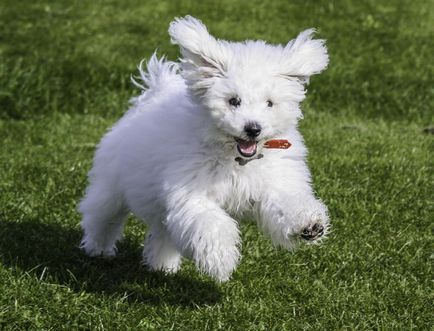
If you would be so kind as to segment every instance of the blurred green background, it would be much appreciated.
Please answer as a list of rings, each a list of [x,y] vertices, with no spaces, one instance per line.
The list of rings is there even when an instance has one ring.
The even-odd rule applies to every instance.
[[[432,267],[433,263],[433,137],[427,129],[433,126],[433,106],[434,2],[425,0],[259,1],[226,0],[218,1],[21,1],[1,0],[0,5],[0,271],[0,329],[22,330],[79,329],[112,330],[135,329],[236,330],[433,329]],[[102,135],[128,108],[128,99],[138,93],[129,80],[141,59],[149,57],[155,49],[174,60],[179,56],[177,48],[170,44],[167,29],[171,19],[188,14],[201,18],[215,37],[229,40],[262,39],[272,43],[285,43],[306,28],[315,27],[319,38],[326,38],[330,56],[329,69],[311,80],[303,107],[305,119],[300,125],[310,151],[309,161],[317,194],[329,205],[334,231],[321,247],[305,247],[293,253],[277,249],[249,221],[242,225],[243,257],[240,267],[228,283],[218,284],[197,272],[191,263],[186,263],[178,275],[168,276],[149,272],[140,265],[141,242],[146,229],[132,217],[118,258],[110,261],[86,258],[77,248],[80,239],[79,216],[75,210],[77,202],[82,196],[95,147]]]

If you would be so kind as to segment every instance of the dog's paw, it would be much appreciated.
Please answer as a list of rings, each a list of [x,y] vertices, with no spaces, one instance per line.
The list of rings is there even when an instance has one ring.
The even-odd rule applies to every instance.
[[[178,259],[174,259],[171,261],[163,261],[159,264],[155,263],[150,263],[149,260],[144,260],[143,262],[145,266],[147,266],[150,271],[159,271],[164,273],[165,274],[175,274],[180,268],[181,264],[181,260],[179,257]]]
[[[311,242],[315,242],[319,240],[325,236],[328,232],[329,228],[329,220],[326,212],[322,210],[321,212],[316,212],[306,215],[307,220],[306,224],[302,228],[299,235],[304,241]]]
[[[228,280],[235,269],[237,265],[240,258],[240,254],[238,248],[232,245],[217,247],[219,246],[214,245],[214,247],[210,247],[210,249],[200,253],[197,253],[194,259],[197,266],[200,270],[206,273],[215,279],[220,282],[224,282]]]
[[[115,257],[117,253],[117,249],[116,246],[104,247],[101,246],[96,243],[89,240],[83,240],[80,245],[79,247],[85,252],[85,254],[91,257],[98,257],[111,258]]]
[[[238,247],[238,236],[233,234],[224,233],[224,231],[216,231],[216,233],[210,232],[202,236],[198,242],[196,242],[191,256],[199,270],[209,275],[220,282],[224,282],[228,280],[235,269],[240,259],[240,253]]]
[[[324,227],[321,223],[316,223],[311,226],[307,227],[303,229],[300,235],[303,239],[309,241],[313,241],[318,239],[323,236],[324,232]]]

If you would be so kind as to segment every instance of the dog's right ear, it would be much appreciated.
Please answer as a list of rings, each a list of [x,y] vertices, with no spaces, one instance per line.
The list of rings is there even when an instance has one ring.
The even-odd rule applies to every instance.
[[[191,88],[202,89],[212,82],[206,83],[206,80],[215,77],[220,77],[224,76],[226,70],[227,56],[227,49],[224,45],[224,41],[219,41],[209,34],[207,29],[201,21],[191,16],[186,16],[183,18],[177,18],[170,23],[169,30],[172,43],[179,45],[183,57],[181,65],[183,75],[187,80]]]

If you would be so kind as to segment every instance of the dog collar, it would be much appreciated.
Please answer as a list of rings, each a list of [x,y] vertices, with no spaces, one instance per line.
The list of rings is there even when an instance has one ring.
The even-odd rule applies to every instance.
[[[269,149],[286,149],[290,148],[292,144],[287,140],[285,139],[272,139],[274,140],[269,140],[265,142],[263,147]],[[261,159],[265,156],[262,154],[258,154],[255,158],[249,159],[247,160],[240,157],[236,157],[235,160],[236,161],[242,166],[246,165],[249,162],[257,159]]]
[[[273,140],[269,140],[265,142],[264,147],[264,148],[273,149],[286,149],[290,148],[292,144],[287,140],[285,139],[275,139]]]

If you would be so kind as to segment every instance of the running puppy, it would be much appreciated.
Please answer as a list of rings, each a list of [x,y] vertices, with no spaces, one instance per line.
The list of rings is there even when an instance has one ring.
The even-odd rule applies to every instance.
[[[327,233],[329,226],[327,208],[313,193],[310,180],[310,173],[305,161],[306,149],[296,124],[302,116],[299,104],[305,97],[305,87],[311,75],[319,73],[327,67],[328,57],[323,40],[312,39],[313,30],[305,31],[285,46],[268,44],[263,41],[229,42],[214,38],[200,21],[190,16],[173,20],[168,31],[174,44],[179,45],[182,57],[178,63],[156,58],[155,53],[147,64],[147,73],[140,67],[142,94],[132,100],[132,107],[104,137],[97,149],[89,179],[90,183],[79,209],[83,216],[81,224],[84,231],[81,247],[91,256],[113,256],[116,252],[116,241],[121,238],[125,218],[130,211],[149,225],[143,256],[150,269],[176,273],[180,266],[182,256],[192,259],[198,268],[220,281],[227,281],[240,260],[240,236],[237,219],[247,211],[255,218],[260,229],[278,245],[291,249],[299,242],[316,242]]]

